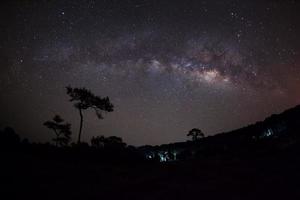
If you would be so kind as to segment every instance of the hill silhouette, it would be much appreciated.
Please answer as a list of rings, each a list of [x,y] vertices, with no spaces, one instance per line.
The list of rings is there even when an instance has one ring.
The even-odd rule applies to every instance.
[[[190,159],[203,157],[204,156],[225,154],[232,155],[239,155],[243,156],[247,154],[265,153],[297,146],[299,142],[300,120],[300,104],[279,114],[274,114],[262,121],[260,121],[242,128],[235,130],[210,136],[192,141],[165,144],[157,146],[144,146],[140,147],[148,159],[157,159],[163,161],[169,161]]]
[[[300,122],[300,105],[279,114],[275,114],[260,122],[232,131],[202,138],[196,140],[155,146],[149,146],[135,147],[125,144],[122,139],[115,136],[106,137],[98,136],[92,138],[92,145],[85,143],[59,146],[50,144],[32,143],[25,139],[21,140],[12,128],[5,128],[0,133],[1,174],[2,196],[7,196],[11,198],[65,199],[186,199],[198,197],[213,199],[279,199],[292,197],[297,199],[300,195],[296,182],[300,177],[299,169],[300,165],[300,142],[299,138]]]

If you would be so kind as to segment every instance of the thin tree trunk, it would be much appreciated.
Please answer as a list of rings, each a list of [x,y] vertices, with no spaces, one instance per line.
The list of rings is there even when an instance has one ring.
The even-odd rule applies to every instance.
[[[78,134],[78,144],[79,144],[81,140],[81,136],[83,123],[83,118],[82,109],[79,109],[80,119],[79,136]]]

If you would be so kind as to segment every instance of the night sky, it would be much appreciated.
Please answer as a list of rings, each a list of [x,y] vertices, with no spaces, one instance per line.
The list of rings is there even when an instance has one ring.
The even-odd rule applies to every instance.
[[[92,111],[84,112],[83,140],[88,142],[93,135],[118,136],[129,144],[137,145],[150,144],[159,144],[186,140],[186,133],[193,128],[200,128],[207,136],[241,127],[265,118],[271,114],[280,112],[300,103],[300,2],[295,0],[277,1],[240,1],[236,0],[216,1],[158,1],[108,0],[104,1],[86,0],[35,0],[12,0],[0,3],[0,127],[11,125],[22,138],[26,137],[33,141],[45,142],[51,140],[53,133],[43,126],[43,122],[52,118],[55,114],[59,114],[67,121],[72,123],[73,138],[76,142],[79,123],[79,115],[66,94],[66,86],[90,88],[93,93],[102,96],[109,96],[111,101],[115,106],[115,111],[104,116],[100,121]]]

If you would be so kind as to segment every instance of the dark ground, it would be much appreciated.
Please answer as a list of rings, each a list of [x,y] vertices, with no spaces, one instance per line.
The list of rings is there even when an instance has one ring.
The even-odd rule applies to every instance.
[[[41,159],[27,155],[2,155],[1,170],[1,193],[2,199],[103,199],[189,199],[300,199],[300,190],[299,186],[300,178],[300,160],[298,151],[289,151],[260,156],[250,156],[246,158],[228,157],[212,157],[204,159],[165,163],[151,163],[109,164],[90,162],[69,161],[48,159]]]

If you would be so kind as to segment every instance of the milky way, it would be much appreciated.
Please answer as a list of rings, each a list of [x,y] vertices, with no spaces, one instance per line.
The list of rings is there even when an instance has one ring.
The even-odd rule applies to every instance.
[[[102,3],[91,0],[74,1],[8,1],[1,6],[0,79],[0,126],[12,125],[21,136],[34,141],[50,141],[51,135],[42,124],[55,114],[59,114],[73,125],[74,139],[77,135],[79,117],[65,93],[65,86],[87,87],[100,96],[109,96],[115,107],[115,111],[105,116],[103,120],[99,120],[92,113],[86,111],[83,138],[86,142],[94,135],[114,135],[122,137],[127,143],[136,145],[147,144],[156,144],[186,140],[186,134],[191,128],[199,127],[207,136],[247,125],[300,103],[299,86],[300,82],[299,33],[299,14],[300,4],[295,1],[193,1],[187,3],[176,1],[103,1]]]

